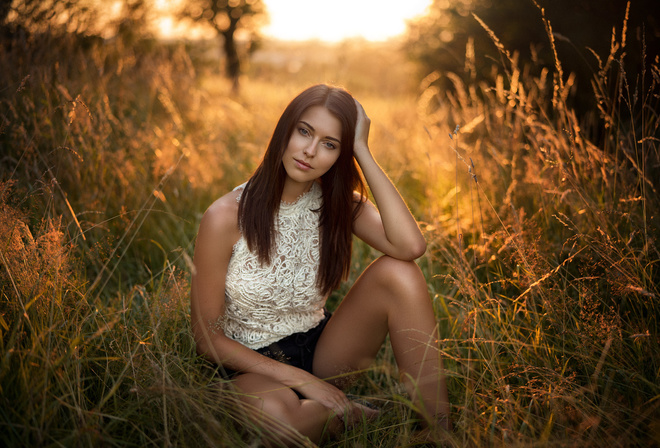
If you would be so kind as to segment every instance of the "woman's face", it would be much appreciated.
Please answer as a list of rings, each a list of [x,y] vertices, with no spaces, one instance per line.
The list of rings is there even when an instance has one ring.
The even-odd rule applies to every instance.
[[[287,174],[287,182],[291,182],[309,185],[328,171],[338,159],[341,151],[340,147],[342,128],[340,121],[323,106],[312,106],[303,113],[295,126],[283,155],[282,162]]]

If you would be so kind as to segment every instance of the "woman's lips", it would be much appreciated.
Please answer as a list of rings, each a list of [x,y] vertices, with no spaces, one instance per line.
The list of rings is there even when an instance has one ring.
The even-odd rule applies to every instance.
[[[304,170],[308,170],[312,169],[311,165],[303,161],[294,158],[294,160],[299,168]]]

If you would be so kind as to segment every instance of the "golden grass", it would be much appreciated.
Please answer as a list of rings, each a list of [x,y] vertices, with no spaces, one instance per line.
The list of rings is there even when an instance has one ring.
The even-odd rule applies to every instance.
[[[330,82],[348,87],[364,104],[373,121],[371,146],[423,225],[430,247],[419,263],[427,277],[443,338],[441,349],[447,360],[455,446],[646,446],[660,443],[658,311],[658,99],[660,72],[657,61],[647,66],[638,86],[629,85],[621,64],[626,32],[612,38],[611,54],[603,56],[592,81],[597,103],[594,118],[577,117],[568,104],[573,76],[520,64],[516,53],[505,53],[490,82],[472,83],[459,74],[431,74],[419,85],[410,86],[413,70],[393,48],[346,43],[342,48],[328,48],[322,61],[309,57],[315,46],[274,44],[252,63],[239,95],[232,95],[229,83],[197,67],[184,47],[125,47],[121,41],[102,45],[68,36],[38,36],[0,47],[0,62],[9,69],[0,73],[0,144],[3,148],[0,191],[0,431],[7,446],[45,445],[118,446],[247,446],[264,435],[234,411],[236,396],[196,354],[189,327],[188,274],[197,222],[212,200],[243,181],[258,162],[280,111],[295,93],[313,82]],[[378,421],[355,429],[328,446],[408,446],[416,418],[398,383],[390,349],[385,346],[376,364],[352,392],[366,396],[387,410]],[[352,276],[378,254],[357,242]],[[444,75],[455,87],[443,93],[435,85]],[[346,286],[330,298],[333,305]]]

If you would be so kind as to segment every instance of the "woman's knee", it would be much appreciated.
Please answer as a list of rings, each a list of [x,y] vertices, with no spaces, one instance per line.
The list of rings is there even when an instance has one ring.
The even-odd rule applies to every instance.
[[[300,403],[300,401],[293,391],[278,384],[271,384],[270,379],[254,374],[246,374],[238,377],[235,381],[235,385],[238,391],[241,392],[238,396],[246,406],[249,413],[259,418],[264,414],[266,414],[288,423],[291,419]]]
[[[414,261],[406,261],[397,259],[387,256],[382,256],[374,262],[370,268],[373,268],[378,277],[380,282],[389,290],[396,291],[405,291],[411,293],[419,293],[426,294],[427,290],[426,282],[422,272]]]
[[[296,394],[289,389],[282,389],[275,392],[271,392],[258,396],[245,394],[242,401],[247,405],[249,417],[265,431],[264,436],[277,446],[299,446],[301,441],[300,435],[307,437],[316,443],[321,439],[326,429],[332,433],[336,433],[340,429],[337,425],[338,419],[333,418],[334,414],[331,409],[327,408],[320,403],[312,400],[300,400]],[[268,442],[265,446],[272,446]]]
[[[277,397],[270,396],[262,400],[261,412],[279,421],[291,426],[295,425],[297,418],[299,418],[300,402],[296,397]]]

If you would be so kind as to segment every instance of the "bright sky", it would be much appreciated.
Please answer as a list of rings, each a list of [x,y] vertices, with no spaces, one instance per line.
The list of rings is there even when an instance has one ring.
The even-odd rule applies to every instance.
[[[264,35],[284,40],[299,40],[317,39],[332,42],[338,41],[351,37],[361,37],[373,41],[380,41],[404,33],[406,25],[406,20],[424,13],[427,7],[431,4],[431,0],[267,0],[263,0],[270,15],[270,23],[263,31]]]
[[[426,8],[431,4],[433,0],[263,0],[270,17],[270,22],[262,31],[265,36],[283,40],[301,41],[313,39],[334,42],[353,37],[361,37],[373,41],[382,41],[405,32],[407,20],[425,13]],[[161,36],[197,38],[204,36],[204,30],[199,28],[191,28],[185,24],[176,22],[171,12],[183,0],[155,0],[156,11],[160,14],[156,23]],[[113,6],[119,14],[121,2],[115,1]]]

